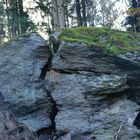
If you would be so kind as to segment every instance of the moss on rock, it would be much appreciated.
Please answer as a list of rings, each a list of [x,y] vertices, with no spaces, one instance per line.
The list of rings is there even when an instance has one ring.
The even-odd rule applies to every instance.
[[[63,29],[60,31],[62,32],[59,38],[62,42],[63,41],[73,42],[84,43],[88,45],[89,46],[96,45],[98,46],[106,52],[107,52],[115,54],[129,52],[136,51],[140,50],[140,35],[139,33],[129,32],[120,31],[107,28],[103,27],[75,27],[77,28]]]

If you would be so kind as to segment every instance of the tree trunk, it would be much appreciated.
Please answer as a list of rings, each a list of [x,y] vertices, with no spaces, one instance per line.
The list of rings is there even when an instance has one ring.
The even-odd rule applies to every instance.
[[[137,8],[140,8],[140,0],[136,1],[137,0],[132,0],[132,8],[136,9],[135,8],[136,8],[137,12],[135,14],[133,17],[132,28],[134,32],[140,32],[140,14],[139,10],[137,10]]]
[[[66,26],[65,20],[64,7],[64,1],[62,0],[53,0],[53,23],[54,27],[56,30],[60,28],[62,28]]]
[[[83,25],[86,26],[87,26],[87,22],[86,9],[86,0],[82,0],[81,2],[82,6],[82,13],[83,19],[82,17],[83,21]]]
[[[68,6],[68,4],[65,8],[66,21],[66,27],[70,28],[69,27],[69,15]]]
[[[6,0],[6,4],[7,12],[6,11],[7,15],[8,25],[8,30],[10,38],[13,37],[14,37],[19,33],[18,18],[18,5],[16,4],[18,4],[17,0]]]
[[[81,13],[81,9],[80,0],[76,0],[76,8],[77,20],[78,26],[82,26],[83,25],[82,20]]]
[[[65,19],[64,8],[64,0],[57,0],[58,2],[58,13],[59,23],[59,27],[62,28],[66,27]]]
[[[9,11],[8,0],[6,0],[6,12],[8,23],[8,35],[11,39],[12,35],[11,34],[11,30],[10,27],[11,29],[10,24],[10,15]]]
[[[15,4],[16,4],[14,0],[9,0],[9,9],[10,21],[11,31],[12,37],[15,37],[16,35],[16,22],[15,21],[17,20],[16,15],[16,11]]]
[[[58,7],[57,0],[53,0],[52,4],[53,2],[53,24],[55,29],[58,29],[59,27],[59,22],[58,11]]]
[[[20,35],[20,26],[19,21],[20,17],[19,12],[19,4],[18,0],[15,0],[15,15],[16,13],[15,18],[16,16],[14,23],[15,21],[15,25],[16,35]]]
[[[136,31],[139,32],[140,32],[140,12],[139,9],[136,15]],[[140,8],[140,0],[138,0],[137,4],[137,8]]]
[[[20,21],[19,22],[20,26],[21,34],[25,33],[27,29],[26,27],[26,23],[24,23],[23,19],[24,21],[24,16],[23,5],[23,1],[22,0],[18,0],[19,2],[19,16],[20,20],[19,18]],[[22,22],[23,20],[23,24]]]

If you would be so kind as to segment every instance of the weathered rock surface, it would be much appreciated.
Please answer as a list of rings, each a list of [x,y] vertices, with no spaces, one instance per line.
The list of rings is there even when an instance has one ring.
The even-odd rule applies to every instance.
[[[42,37],[35,33],[33,33],[26,37],[20,37],[17,41],[13,41],[7,46],[0,49],[0,59],[1,57],[0,64],[0,91],[4,100],[4,105],[8,105],[10,111],[11,111],[18,122],[27,125],[31,130],[35,131],[42,128],[51,126],[52,125],[49,117],[53,106],[50,98],[47,93],[43,88],[42,85],[38,79],[40,75],[41,71],[41,68],[43,68],[49,57],[50,53],[49,47],[48,46],[45,42],[45,41]]]
[[[140,97],[132,94],[129,90],[133,91],[136,89],[135,80],[139,78],[135,76],[135,72],[139,70],[139,65],[133,63],[133,59],[131,57],[130,60],[123,58],[127,56],[116,56],[105,54],[97,47],[95,46],[89,48],[84,44],[61,42],[57,51],[52,60],[52,69],[54,70],[47,74],[46,79],[46,86],[50,82],[50,87],[51,94],[58,107],[58,112],[55,118],[56,129],[67,133],[67,135],[61,137],[60,139],[81,140],[112,140],[116,139],[127,140],[132,140],[130,139],[138,140],[139,136],[138,135],[139,131],[133,124],[138,112],[139,107],[136,103],[129,100],[130,95],[136,98]],[[47,78],[51,76],[53,78]],[[133,85],[129,83],[133,83],[134,87]]]
[[[114,73],[118,72],[117,69],[117,67],[112,63],[110,63],[110,60],[107,55],[103,54],[99,48],[95,46],[91,47],[86,47],[88,46],[84,44],[72,43],[62,42],[60,45],[60,46],[52,61],[53,65],[52,64],[53,69],[61,71],[70,72],[77,71],[85,71],[99,73]]]
[[[62,42],[57,38],[60,33],[56,33],[51,36],[51,40],[53,41],[54,55],[52,56],[48,45],[46,44],[44,39],[35,33],[33,33],[26,37],[20,37],[17,41],[13,41],[5,47],[0,49],[0,110],[0,121],[1,123],[1,114],[6,110],[10,112],[17,123],[21,123],[30,128],[31,130],[44,135],[39,135],[39,140],[52,140],[52,130],[53,132],[53,140],[140,140],[140,130],[138,129],[140,126],[139,111],[140,95],[140,82],[139,78],[140,74],[139,70],[140,66],[139,60],[140,56],[139,53],[128,53],[116,56],[103,53],[97,46],[89,47],[85,44]],[[0,131],[1,132],[5,130],[5,124],[0,123]]]

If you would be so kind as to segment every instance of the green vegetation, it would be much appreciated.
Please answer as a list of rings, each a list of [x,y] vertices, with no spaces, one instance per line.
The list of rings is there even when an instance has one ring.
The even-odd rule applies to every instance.
[[[88,46],[92,46],[95,45],[101,48],[103,51],[115,54],[127,52],[137,51],[140,50],[140,33],[129,32],[125,32],[111,29],[103,27],[102,28],[96,27],[75,27],[77,28],[63,29],[61,30],[62,32],[60,36],[59,37],[60,40],[64,41],[73,42],[84,43],[88,45]]]

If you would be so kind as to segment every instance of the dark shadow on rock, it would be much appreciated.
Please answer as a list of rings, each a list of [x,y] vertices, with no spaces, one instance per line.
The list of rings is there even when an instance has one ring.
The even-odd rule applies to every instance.
[[[44,80],[46,75],[47,71],[50,71],[52,66],[52,58],[53,56],[51,52],[48,59],[48,60],[44,66],[45,67],[41,68],[41,73],[39,77],[39,79]]]
[[[137,115],[135,120],[133,124],[134,125],[139,129],[140,129],[140,113],[139,111],[138,115]]]

